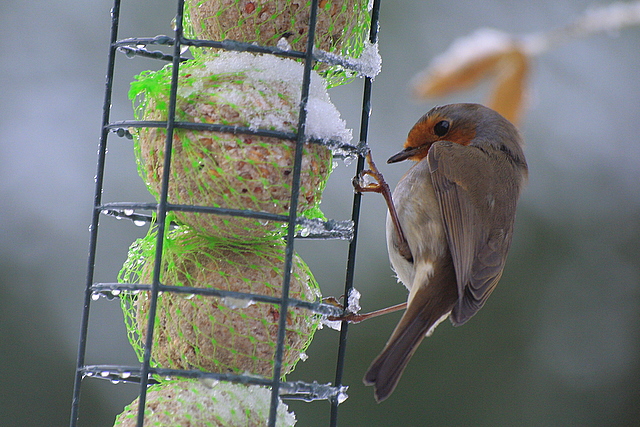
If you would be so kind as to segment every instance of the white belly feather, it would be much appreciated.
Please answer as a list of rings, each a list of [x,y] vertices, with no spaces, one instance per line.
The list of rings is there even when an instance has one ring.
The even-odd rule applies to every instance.
[[[386,223],[386,233],[389,256],[392,266],[398,278],[410,291],[409,302],[415,292],[414,283],[426,284],[433,273],[433,264],[447,247],[439,206],[432,185],[428,165],[426,159],[412,167],[399,182],[393,193],[393,199],[403,231],[408,242],[414,262],[410,262],[400,255],[393,242],[398,237],[389,214]],[[415,195],[421,195],[421,197],[411,197]]]

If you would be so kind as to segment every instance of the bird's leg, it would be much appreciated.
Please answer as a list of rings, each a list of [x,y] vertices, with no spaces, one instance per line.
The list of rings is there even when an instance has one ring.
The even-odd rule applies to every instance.
[[[350,323],[359,323],[365,320],[405,309],[407,306],[406,302],[392,306],[382,309],[377,310],[367,313],[360,314],[354,313],[347,313],[341,316],[328,316],[327,319],[331,321],[346,321]]]
[[[404,302],[396,305],[366,313],[361,314],[348,312],[340,316],[328,316],[326,320],[333,321],[346,321],[350,323],[359,323],[365,320],[386,314],[405,309],[408,303]],[[344,310],[345,306],[339,302],[338,298],[332,297],[323,298],[323,303],[324,303],[338,307]]]
[[[401,226],[399,220],[392,198],[392,194],[390,188],[377,168],[372,158],[370,149],[365,156],[370,169],[362,170],[360,174],[353,179],[353,184],[355,191],[362,193],[367,192],[373,192],[382,194],[387,204],[391,218],[398,236],[398,249],[401,255],[407,259],[412,260],[411,252],[407,241]],[[329,316],[327,320],[334,321],[346,321],[350,323],[359,323],[365,320],[401,310],[406,309],[408,303],[401,303],[396,305],[366,313],[360,314],[348,312],[341,316]],[[344,309],[344,306],[338,302],[335,298],[328,298],[323,301]],[[364,176],[369,176],[375,179],[376,182],[364,183]]]
[[[358,176],[354,177],[353,182],[354,190],[361,193],[366,192],[374,192],[382,194],[388,207],[390,215],[398,236],[398,250],[401,256],[412,262],[413,258],[406,238],[402,229],[392,198],[392,194],[389,186],[384,179],[383,175],[380,173],[372,159],[371,151],[369,150],[366,155],[367,162],[370,169],[362,170]],[[376,180],[376,182],[368,183],[364,183],[364,176],[370,176]]]

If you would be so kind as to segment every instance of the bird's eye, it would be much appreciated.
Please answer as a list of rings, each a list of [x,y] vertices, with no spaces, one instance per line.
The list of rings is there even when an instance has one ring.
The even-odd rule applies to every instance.
[[[437,136],[441,137],[445,135],[446,135],[449,130],[450,125],[448,121],[444,120],[441,121],[435,124],[434,128],[434,132]]]

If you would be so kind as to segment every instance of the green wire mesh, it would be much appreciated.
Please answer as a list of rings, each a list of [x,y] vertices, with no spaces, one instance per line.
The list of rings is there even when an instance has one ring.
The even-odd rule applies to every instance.
[[[170,203],[252,210],[284,215],[288,214],[290,200],[295,142],[271,137],[176,128],[174,134],[172,165],[168,199]],[[292,60],[246,53],[227,52],[214,56],[210,55],[181,64],[175,120],[182,122],[221,124],[288,132],[296,131],[301,86],[295,84],[301,77],[301,64]],[[306,142],[304,149],[298,209],[299,216],[325,219],[319,208],[321,196],[332,169],[332,151],[326,145]],[[252,218],[233,217],[190,212],[177,212],[176,219],[204,234],[245,241],[258,240],[281,227],[280,223],[269,223]],[[131,85],[129,96],[133,100],[137,120],[166,121],[169,88],[171,80],[171,65],[157,71],[148,71],[138,75]],[[153,195],[159,198],[163,168],[166,129],[159,127],[146,127],[134,131],[134,146],[139,172]],[[349,142],[351,135],[329,98],[321,78],[314,73],[310,104],[315,109],[310,113],[309,134],[321,140]]]
[[[176,369],[199,369],[203,371],[222,373],[253,374],[268,377],[272,375],[278,328],[279,307],[266,303],[255,303],[246,300],[169,292],[159,294],[153,338],[152,366]],[[229,246],[227,242],[198,235],[190,231],[179,228],[168,233],[163,246],[163,263],[159,278],[163,285],[208,288],[270,296],[280,298],[286,245],[279,239],[246,245]],[[292,371],[308,346],[320,322],[319,316],[301,308],[290,307],[288,311],[282,370],[283,376]],[[154,265],[156,233],[153,229],[147,236],[134,242],[119,276],[119,281],[127,283],[151,283]],[[149,292],[122,294],[121,299],[130,342],[139,358],[143,357],[149,306]],[[316,303],[321,297],[318,285],[306,264],[295,254],[290,286],[290,298]]]
[[[184,27],[186,37],[221,41],[226,39],[249,43],[255,43],[265,46],[276,46],[283,37],[289,45],[285,48],[303,52],[306,50],[309,18],[311,1],[305,0],[186,0],[185,7]],[[315,47],[328,52],[358,59],[363,51],[370,27],[369,0],[319,0],[315,37]],[[337,66],[319,64],[315,66],[327,80],[330,87],[346,83],[354,77],[355,73]],[[197,57],[204,49],[196,48],[191,50]]]
[[[145,417],[146,425],[160,427],[190,426],[213,427],[263,427],[269,414],[270,392],[267,387],[217,382],[211,384],[201,381],[186,380],[166,383],[152,386],[147,390],[147,404],[145,408]],[[138,398],[136,399],[117,417],[114,426],[121,427],[135,427],[137,422]],[[294,413],[288,411],[287,405],[279,401],[276,427],[289,427],[294,425],[296,421]]]

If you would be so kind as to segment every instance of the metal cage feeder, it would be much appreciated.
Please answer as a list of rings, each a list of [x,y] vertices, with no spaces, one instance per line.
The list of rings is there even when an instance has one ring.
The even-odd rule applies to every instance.
[[[296,307],[326,316],[340,316],[344,311],[332,305],[293,299],[289,296],[295,240],[299,238],[328,239],[341,239],[349,241],[344,295],[350,295],[354,276],[361,195],[354,192],[351,218],[347,220],[310,220],[296,214],[304,143],[311,142],[306,135],[307,105],[312,68],[316,62],[338,63],[348,69],[353,66],[342,59],[323,56],[314,49],[319,0],[311,0],[306,51],[302,52],[228,40],[220,41],[192,39],[184,37],[183,18],[185,0],[178,0],[174,35],[118,40],[121,0],[114,0],[111,16],[111,32],[103,109],[101,137],[99,141],[96,179],[90,236],[88,263],[70,426],[78,426],[81,389],[85,377],[140,384],[137,425],[143,426],[148,386],[155,383],[157,377],[171,377],[215,380],[235,383],[261,385],[271,389],[268,426],[276,426],[279,399],[330,400],[330,426],[338,426],[338,404],[344,397],[345,387],[342,383],[348,328],[348,322],[343,322],[339,337],[335,379],[332,384],[280,381],[287,316],[279,316],[277,341],[271,378],[225,373],[216,373],[193,370],[155,368],[151,366],[155,313],[160,292],[183,293],[223,298],[228,297],[273,305],[286,314],[288,307]],[[225,125],[175,121],[179,65],[188,58],[182,56],[183,48],[188,46],[215,48],[230,51],[245,51],[303,60],[304,66],[298,117],[297,132],[284,132]],[[174,129],[189,129],[265,136],[295,142],[295,152],[289,214],[282,215],[252,210],[221,208],[168,203],[168,197]],[[163,285],[160,279],[167,214],[173,211],[196,212],[213,215],[229,215],[286,223],[285,250],[281,297],[197,287]],[[131,203],[125,202],[103,203],[102,199],[108,139],[112,136],[132,138],[128,128],[160,127],[166,129],[164,164],[159,203]],[[116,299],[122,292],[148,292],[151,297],[143,359],[139,366],[89,365],[85,364],[91,303],[100,296]],[[137,223],[152,223],[154,218],[157,235],[153,281],[146,284],[122,283],[95,283],[94,274],[97,254],[99,222],[102,216],[126,218]],[[159,122],[136,120],[110,122],[115,62],[119,52],[129,57],[141,56],[171,63],[172,73],[167,120]],[[356,176],[364,168],[369,120],[372,78],[365,76],[359,137],[357,145],[339,145],[339,151],[357,157]],[[369,42],[376,44],[380,1],[374,0],[371,9]],[[173,46],[173,54],[148,50],[149,45]],[[299,231],[301,226],[312,231],[304,234]]]

